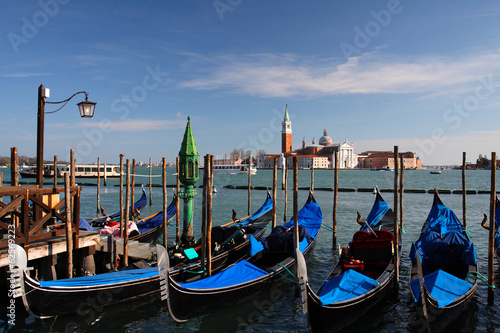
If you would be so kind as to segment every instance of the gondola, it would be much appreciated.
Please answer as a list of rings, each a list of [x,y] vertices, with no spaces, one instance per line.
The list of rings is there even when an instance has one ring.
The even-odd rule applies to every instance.
[[[268,190],[266,199],[260,208],[253,214],[247,217],[229,223],[221,226],[212,227],[212,272],[216,272],[228,266],[241,259],[249,256],[248,251],[250,244],[249,240],[251,235],[256,239],[260,239],[265,232],[268,225],[272,218],[272,200]],[[201,267],[201,240],[191,245],[184,246],[176,245],[168,249],[170,261],[170,265],[175,268],[170,274],[176,281],[185,282],[200,279],[204,272]]]
[[[26,254],[22,247],[15,245],[15,251],[16,269],[12,276],[17,276],[15,283],[16,287],[13,291],[15,297],[21,297],[28,313],[35,318],[41,319],[76,312],[82,315],[90,311],[114,304],[124,302],[160,292],[160,270],[166,268],[163,263],[169,262],[164,259],[167,255],[166,249],[157,244],[158,263],[157,267],[131,269],[103,274],[50,281],[39,281],[30,277]]]
[[[411,246],[410,257],[412,262],[410,276],[410,292],[413,299],[426,320],[429,332],[441,332],[464,311],[476,291],[478,281],[471,283],[466,280],[469,275],[477,273],[477,261],[474,245],[469,239],[467,230],[464,230],[456,215],[442,203],[437,191],[435,191],[432,208],[423,226],[419,239]]]
[[[163,221],[164,211],[156,213],[152,216],[137,222],[136,225],[138,229],[138,232],[131,232],[129,235],[129,240],[133,240],[138,241],[144,243],[155,243],[159,236],[163,234]],[[176,205],[177,195],[174,195],[171,202],[167,208],[167,224],[176,214]]]
[[[253,255],[247,260],[242,260],[212,276],[188,283],[180,283],[175,281],[168,270],[164,271],[168,282],[162,285],[162,293],[167,301],[170,314],[173,319],[179,322],[208,313],[214,309],[230,306],[270,289],[273,285],[286,277],[296,279],[290,275],[296,262],[294,254],[293,237],[293,227],[294,223],[293,219],[283,226],[275,227],[271,233],[259,242],[250,235],[251,243],[250,253]],[[298,214],[299,236],[299,247],[301,252],[305,254],[313,247],[322,222],[322,213],[311,192],[308,200]]]
[[[352,324],[389,295],[395,282],[395,258],[393,254],[394,230],[394,214],[382,197],[377,188],[375,201],[370,212],[360,230],[355,233],[347,248],[343,248],[338,262],[317,292],[315,293],[307,281],[307,268],[303,267],[306,298],[305,310],[307,314],[310,332],[335,332]]]
[[[117,220],[121,216],[121,212],[120,211],[116,212],[116,213],[97,218],[89,219],[86,220],[88,221],[93,228],[101,228],[109,222]],[[139,212],[146,206],[147,202],[147,198],[146,193],[144,187],[142,187],[142,196],[135,202],[134,206],[134,210],[139,211]],[[132,206],[129,207],[129,212],[132,212]],[[123,212],[124,214],[125,217],[125,208]]]

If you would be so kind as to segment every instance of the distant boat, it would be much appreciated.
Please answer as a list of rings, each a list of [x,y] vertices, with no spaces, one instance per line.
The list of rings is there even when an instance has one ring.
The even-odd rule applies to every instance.
[[[223,165],[214,165],[213,168],[213,172],[219,174],[248,174],[248,165],[238,165],[227,164]],[[250,170],[251,174],[256,174],[257,170],[256,168],[252,166]]]
[[[441,171],[439,170],[435,171],[430,171],[430,174],[441,174]]]
[[[217,193],[218,192],[216,187],[214,185],[213,187],[213,193]]]
[[[98,172],[97,165],[91,164],[75,164],[75,177],[80,178],[98,178]],[[116,178],[120,177],[120,172],[119,168],[115,165],[100,165],[100,176],[104,178]],[[25,170],[21,170],[20,173],[21,177],[26,178],[36,178],[37,171],[37,167],[33,167]],[[54,177],[54,168],[53,164],[44,164],[43,177]],[[65,172],[69,172],[69,165],[61,165],[58,169],[58,176],[63,176]]]

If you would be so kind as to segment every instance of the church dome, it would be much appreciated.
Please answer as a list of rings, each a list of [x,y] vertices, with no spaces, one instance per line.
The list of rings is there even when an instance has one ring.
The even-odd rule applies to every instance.
[[[322,137],[319,140],[319,144],[324,146],[331,145],[333,143],[332,139],[328,136],[327,131],[328,130],[324,129],[324,133]]]

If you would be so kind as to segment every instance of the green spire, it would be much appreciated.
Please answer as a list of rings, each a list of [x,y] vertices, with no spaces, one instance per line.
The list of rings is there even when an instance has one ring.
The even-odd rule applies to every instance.
[[[194,156],[199,157],[199,154],[196,145],[191,126],[190,122],[190,118],[188,115],[188,121],[179,153],[179,157]]]
[[[190,117],[188,117],[188,121],[179,153],[180,163],[180,173],[179,177],[181,182],[186,185],[194,185],[199,178],[198,163],[198,159],[199,155],[194,138],[191,127],[190,121]]]
[[[284,120],[284,121],[288,121],[290,120],[287,108],[287,103],[286,105],[285,113]]]

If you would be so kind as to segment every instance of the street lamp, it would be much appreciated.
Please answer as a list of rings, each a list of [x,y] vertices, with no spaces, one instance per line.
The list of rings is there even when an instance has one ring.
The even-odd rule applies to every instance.
[[[59,102],[50,102],[46,101],[46,98],[50,97],[50,90],[42,85],[40,85],[38,91],[38,110],[37,133],[37,184],[41,189],[43,186],[43,156],[44,134],[44,114],[54,113],[60,111],[75,95],[82,93],[86,96],[85,100],[77,104],[79,108],[81,117],[86,118],[94,117],[93,116],[96,103],[90,102],[88,100],[88,93],[84,91],[77,92],[67,99]],[[64,103],[60,108],[54,111],[45,112],[45,104],[61,104]]]

